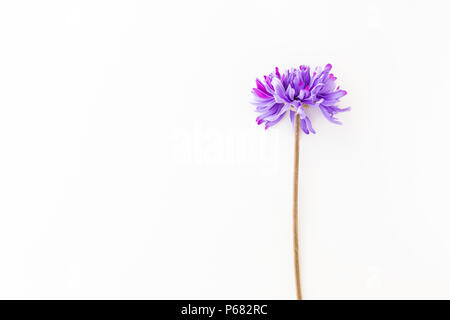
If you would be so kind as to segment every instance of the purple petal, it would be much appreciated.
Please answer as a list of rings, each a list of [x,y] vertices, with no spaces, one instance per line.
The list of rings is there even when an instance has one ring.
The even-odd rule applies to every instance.
[[[257,88],[253,88],[253,90],[257,96],[258,95],[261,98],[266,99],[270,99],[274,98],[270,95]]]
[[[340,125],[342,125],[342,123],[333,117],[333,115],[328,112],[322,105],[319,105],[320,109],[327,120],[333,123]]]
[[[266,130],[270,127],[276,124],[281,121],[286,113],[283,113],[279,118],[273,121],[267,121],[265,127]]]
[[[316,133],[314,129],[313,130],[312,125],[310,119],[308,117],[304,117],[306,118],[304,119],[307,127],[310,132],[314,134]]]
[[[295,112],[291,110],[290,113],[290,120],[293,127],[294,129],[295,127],[295,114],[296,114]]]
[[[267,94],[268,94],[268,93],[263,83],[258,79],[256,79],[256,84],[258,89]]]
[[[340,90],[332,93],[321,95],[326,100],[334,99],[338,99],[346,95],[348,93],[344,90]]]
[[[306,134],[310,134],[309,133],[306,123],[305,119],[301,119],[300,122],[301,128]]]
[[[277,102],[282,103],[289,103],[290,101],[287,96],[284,88],[281,82],[278,78],[274,78],[272,81],[274,86],[275,94],[275,96],[274,97]]]

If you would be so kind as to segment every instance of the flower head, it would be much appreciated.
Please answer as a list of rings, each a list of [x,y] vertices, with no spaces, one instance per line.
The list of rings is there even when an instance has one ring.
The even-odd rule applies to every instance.
[[[319,108],[326,119],[337,124],[342,124],[334,117],[338,113],[350,110],[350,108],[341,109],[337,107],[340,98],[348,93],[336,86],[336,77],[330,71],[332,66],[328,63],[323,69],[318,67],[312,72],[309,66],[302,65],[298,69],[294,68],[287,70],[281,75],[277,67],[274,72],[264,77],[264,82],[256,78],[256,88],[253,88],[254,99],[253,104],[256,105],[256,112],[261,113],[256,119],[257,125],[264,124],[266,129],[280,122],[288,111],[292,124],[295,118],[295,114],[299,114],[301,128],[306,134],[315,133],[310,120],[306,114],[305,109],[310,108]]]

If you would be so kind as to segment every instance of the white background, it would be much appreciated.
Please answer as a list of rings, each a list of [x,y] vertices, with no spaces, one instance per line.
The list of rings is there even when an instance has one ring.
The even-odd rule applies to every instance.
[[[0,6],[0,298],[131,298],[146,299],[175,298],[290,299],[295,297],[291,235],[291,206],[293,135],[288,119],[268,131],[256,125],[254,109],[249,103],[255,78],[271,72],[276,65],[283,69],[303,64],[318,65],[332,64],[340,85],[350,93],[342,99],[342,106],[352,106],[352,111],[341,116],[344,126],[334,126],[317,113],[311,115],[317,135],[301,135],[300,194],[302,275],[305,299],[450,298],[450,280],[449,127],[450,46],[447,32],[450,26],[448,1],[279,1],[179,1],[1,1]]]

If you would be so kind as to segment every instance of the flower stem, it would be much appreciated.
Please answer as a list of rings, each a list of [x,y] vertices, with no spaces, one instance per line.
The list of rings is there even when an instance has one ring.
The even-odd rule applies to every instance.
[[[300,118],[299,114],[295,114],[295,134],[294,157],[294,169],[293,192],[293,238],[294,258],[295,276],[296,290],[297,300],[302,300],[301,284],[300,279],[299,249],[298,232],[298,194],[299,160],[299,155],[300,133]]]

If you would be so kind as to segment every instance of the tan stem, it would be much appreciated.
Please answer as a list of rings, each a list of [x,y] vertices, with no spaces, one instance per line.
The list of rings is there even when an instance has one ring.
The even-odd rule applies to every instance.
[[[293,237],[294,259],[295,275],[296,289],[297,299],[302,300],[301,284],[300,279],[299,247],[298,234],[298,194],[299,160],[300,131],[300,118],[299,114],[295,114],[295,135],[294,158],[294,170],[293,193]]]

